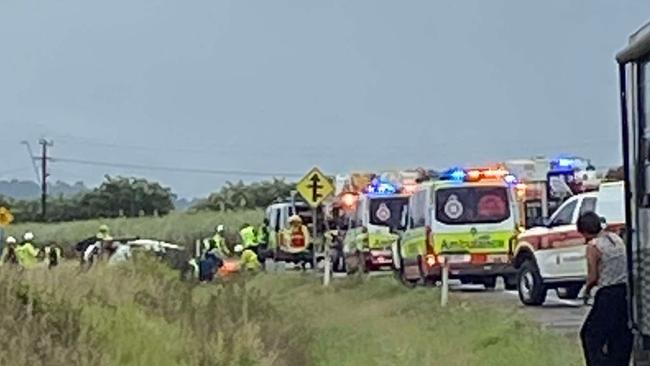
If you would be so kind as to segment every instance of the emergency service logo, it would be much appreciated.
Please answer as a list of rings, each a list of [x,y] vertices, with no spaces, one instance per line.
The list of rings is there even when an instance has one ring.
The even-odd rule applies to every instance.
[[[451,194],[448,199],[444,206],[444,211],[447,216],[452,219],[456,219],[460,218],[463,214],[464,210],[462,203],[458,199],[458,198],[455,194]]]
[[[378,209],[375,214],[378,219],[382,221],[387,221],[391,218],[391,214],[390,210],[385,203],[381,203]]]

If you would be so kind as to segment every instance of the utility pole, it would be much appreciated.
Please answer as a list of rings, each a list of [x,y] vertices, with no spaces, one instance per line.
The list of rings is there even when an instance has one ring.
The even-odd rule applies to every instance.
[[[47,179],[49,175],[47,168],[47,162],[49,158],[47,154],[48,152],[48,147],[53,147],[53,142],[43,138],[39,140],[39,144],[42,146],[41,165],[41,209],[42,221],[45,222],[46,220],[47,206]]]

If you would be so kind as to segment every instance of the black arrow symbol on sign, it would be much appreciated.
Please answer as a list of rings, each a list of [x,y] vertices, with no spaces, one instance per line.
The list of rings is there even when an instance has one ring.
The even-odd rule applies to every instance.
[[[312,183],[312,184],[308,186],[312,191],[312,201],[314,202],[318,201],[321,197],[321,195],[319,192],[320,189],[324,188],[323,186],[319,184],[321,180],[321,179],[318,174],[313,174],[309,179]]]

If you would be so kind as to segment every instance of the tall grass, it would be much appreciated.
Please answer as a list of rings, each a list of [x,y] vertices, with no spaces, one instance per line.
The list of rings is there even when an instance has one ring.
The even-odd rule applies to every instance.
[[[115,237],[126,237],[135,236],[158,239],[186,245],[197,239],[211,235],[218,224],[225,224],[230,240],[235,240],[239,229],[243,223],[259,224],[262,219],[262,211],[258,210],[248,211],[216,212],[174,213],[163,217],[129,218],[123,218],[47,224],[37,223],[27,223],[10,226],[7,231],[9,235],[19,236],[28,231],[34,232],[37,243],[42,242],[56,241],[64,245],[70,245],[96,234],[98,227],[102,224],[107,224],[111,229],[111,234]]]
[[[104,366],[159,365],[163,366],[188,365],[274,365],[373,366],[378,365],[495,366],[524,364],[529,366],[580,365],[580,356],[576,342],[542,330],[511,308],[499,308],[492,304],[452,299],[449,308],[440,308],[437,304],[437,292],[431,289],[408,290],[391,279],[366,279],[355,277],[333,282],[329,288],[323,288],[316,277],[309,274],[263,274],[253,277],[235,277],[221,284],[197,285],[177,281],[177,274],[158,262],[138,257],[134,263],[112,268],[97,267],[87,272],[79,272],[75,266],[67,265],[53,270],[39,269],[20,272],[5,266],[0,271],[0,365],[93,365]]]
[[[120,268],[96,268],[88,272],[78,272],[75,266],[67,266],[50,271],[38,269],[26,272],[4,267],[0,271],[0,365],[107,365],[170,365],[309,365],[308,355],[295,345],[295,336],[300,335],[299,339],[309,339],[309,335],[301,324],[281,322],[267,296],[247,285],[245,281],[233,281],[224,286],[193,286],[176,280],[176,275],[160,263],[140,259],[137,266],[127,266]]]

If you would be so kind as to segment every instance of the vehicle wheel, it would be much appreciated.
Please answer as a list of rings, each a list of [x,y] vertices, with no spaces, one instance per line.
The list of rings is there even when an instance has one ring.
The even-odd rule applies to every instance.
[[[397,280],[406,287],[409,288],[415,288],[418,284],[419,280],[407,279],[403,270],[395,270],[394,273]]]
[[[441,279],[437,277],[431,276],[428,276],[424,277],[424,283],[425,287],[433,287],[437,286],[437,283],[442,280]]]
[[[548,290],[544,284],[536,264],[532,261],[529,260],[524,262],[519,271],[518,276],[518,292],[520,300],[523,304],[530,306],[537,306],[542,305],[545,301]]]
[[[507,291],[512,291],[517,290],[518,283],[517,279],[517,275],[511,275],[509,276],[504,276],[504,286]]]
[[[482,280],[482,283],[486,290],[491,291],[493,291],[496,287],[496,277],[487,277]]]
[[[582,289],[582,285],[573,285],[573,286],[558,288],[557,290],[557,294],[560,299],[570,300],[574,300],[577,299],[579,294]]]
[[[357,255],[358,271],[359,271],[363,273],[368,273],[369,269],[367,265],[365,259],[365,255],[362,253],[364,252],[358,251],[356,257]]]
[[[345,263],[346,273],[349,275],[356,273],[359,269],[358,256],[357,254],[351,254],[353,255],[346,256],[345,259]]]

